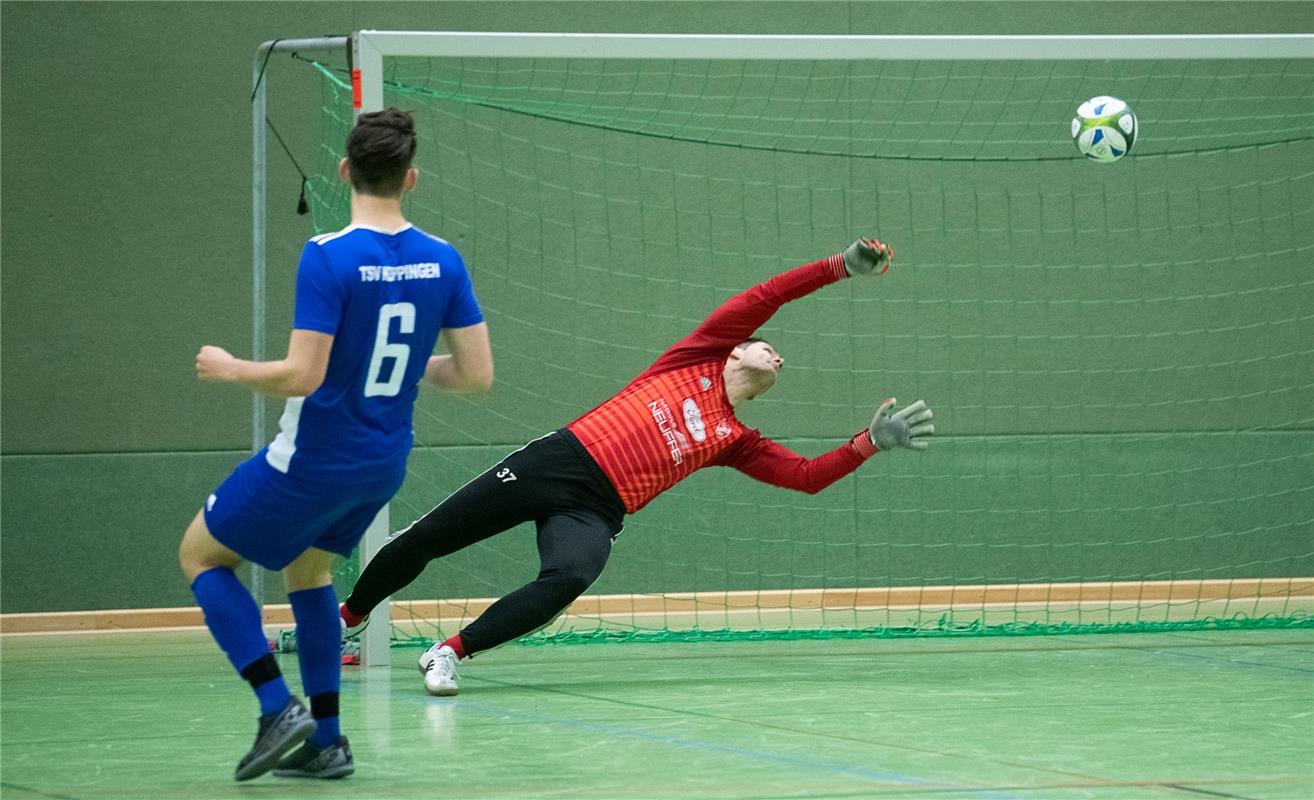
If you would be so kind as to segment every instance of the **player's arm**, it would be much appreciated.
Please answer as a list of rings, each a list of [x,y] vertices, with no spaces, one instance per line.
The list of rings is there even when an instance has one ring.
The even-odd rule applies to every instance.
[[[815,458],[804,457],[755,432],[744,437],[723,457],[722,464],[732,467],[759,481],[780,487],[815,494],[851,472],[878,451],[899,448],[922,450],[929,444],[923,438],[934,434],[931,410],[920,400],[904,409],[893,413],[895,399],[887,399],[878,409],[871,425],[856,434],[842,446]]]
[[[336,281],[320,247],[313,240],[305,245],[297,271],[294,319],[286,357],[276,361],[255,362],[236,358],[221,347],[203,346],[196,358],[197,376],[203,380],[238,382],[259,393],[282,397],[304,397],[314,393],[325,378],[335,336],[342,317],[347,290]]]
[[[486,322],[464,327],[444,329],[439,337],[447,353],[430,356],[423,379],[427,384],[444,390],[456,392],[481,392],[491,388],[494,376],[492,352]]]
[[[196,357],[197,377],[202,380],[240,383],[259,393],[279,397],[299,397],[311,395],[324,382],[334,339],[333,335],[311,330],[294,329],[291,334],[286,357],[280,360],[259,362],[236,358],[223,348],[207,345],[202,347]]]
[[[688,355],[700,357],[711,351],[724,354],[753,335],[784,304],[807,295],[824,286],[854,275],[885,274],[893,258],[893,251],[888,245],[873,239],[861,238],[848,247],[844,252],[789,270],[733,296],[715,310],[687,337],[669,350],[654,366],[674,366],[666,363]]]

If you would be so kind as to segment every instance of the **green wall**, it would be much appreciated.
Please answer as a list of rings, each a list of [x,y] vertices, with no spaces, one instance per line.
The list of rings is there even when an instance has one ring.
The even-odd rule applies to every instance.
[[[940,412],[942,438],[925,459],[891,456],[817,498],[783,495],[722,471],[695,477],[630,522],[599,592],[776,585],[849,585],[856,574],[896,583],[960,580],[1307,574],[1314,570],[1311,421],[1310,180],[1264,189],[1311,167],[1308,147],[1294,165],[1252,156],[1224,159],[1222,173],[1189,159],[1103,174],[1102,196],[1135,200],[1136,260],[1176,263],[1174,270],[1074,269],[1061,287],[1045,267],[1098,244],[1063,204],[1078,166],[942,165],[771,160],[774,179],[803,193],[766,204],[737,176],[760,160],[672,142],[634,153],[616,138],[576,140],[541,123],[499,120],[506,133],[485,139],[467,129],[461,153],[432,146],[417,214],[466,253],[493,326],[499,386],[479,402],[428,396],[422,402],[417,474],[395,505],[394,522],[416,515],[516,443],[563,423],[619,385],[723,296],[790,262],[824,254],[874,223],[860,208],[880,207],[879,232],[897,245],[900,268],[884,282],[836,287],[779,315],[768,333],[791,359],[786,381],[744,418],[812,455],[862,426],[873,398],[924,396]],[[194,381],[191,361],[201,343],[250,351],[250,75],[254,47],[267,39],[375,29],[847,33],[1289,32],[1310,29],[1307,3],[135,3],[6,2],[0,8],[4,234],[0,244],[0,608],[7,612],[191,605],[175,560],[177,538],[205,495],[250,446],[248,393]],[[513,534],[429,571],[412,595],[496,594],[533,573],[532,536]],[[290,313],[290,270],[311,223],[293,213],[299,179],[284,157],[271,153],[270,350],[280,352]],[[568,191],[598,201],[568,218],[547,186],[516,187],[516,159],[542,159],[580,146],[660,169],[631,183],[578,167]],[[272,61],[270,117],[306,169],[317,163],[316,76],[283,56]],[[696,226],[652,263],[627,244],[637,223],[626,212],[668,206]],[[741,218],[729,223],[679,193],[673,165],[725,178]],[[1239,294],[1229,276],[1179,265],[1219,251],[1267,255],[1236,262],[1236,278],[1266,290]],[[963,255],[1007,248],[1013,269],[1002,283],[990,264]],[[700,242],[725,239],[752,258],[728,263]],[[1068,360],[1082,367],[1037,377],[1018,365]],[[1222,321],[1186,344],[1163,332],[1194,329],[1197,317]],[[516,214],[550,223],[513,245]],[[1137,297],[1193,298],[1130,314]],[[743,225],[769,210],[785,224],[763,232]],[[1003,326],[1014,334],[1002,350],[981,333]],[[1066,233],[1060,242],[1028,221],[1040,217]],[[1278,343],[1289,359],[1248,359]],[[1074,327],[1084,336],[1073,353],[1061,333]],[[487,200],[501,193],[519,198],[512,209]],[[1107,206],[1116,227],[1127,204]]]

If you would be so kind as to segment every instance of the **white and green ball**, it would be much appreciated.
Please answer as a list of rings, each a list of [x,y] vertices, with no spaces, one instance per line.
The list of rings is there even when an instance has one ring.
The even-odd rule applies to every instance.
[[[1079,151],[1088,158],[1101,163],[1112,163],[1128,153],[1132,148],[1139,131],[1137,119],[1129,105],[1116,97],[1102,95],[1089,99],[1079,106],[1071,124],[1072,136]]]

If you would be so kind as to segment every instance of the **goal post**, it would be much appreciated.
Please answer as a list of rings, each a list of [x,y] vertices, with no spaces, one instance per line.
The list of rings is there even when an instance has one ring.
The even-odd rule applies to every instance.
[[[309,52],[332,54],[349,50],[346,82],[324,70],[328,80],[338,80],[348,93],[354,114],[378,110],[386,106],[388,91],[401,91],[411,101],[464,103],[471,107],[516,110],[517,101],[537,119],[628,132],[673,140],[724,144],[716,135],[683,140],[678,132],[689,129],[687,121],[696,111],[675,111],[663,99],[635,111],[627,118],[602,88],[597,99],[566,103],[560,99],[570,87],[555,86],[544,89],[540,94],[508,99],[501,94],[506,85],[494,76],[475,89],[470,88],[480,76],[474,73],[471,81],[461,77],[439,87],[408,88],[403,77],[389,77],[389,64],[396,59],[425,59],[434,61],[466,59],[479,63],[486,61],[533,64],[542,61],[563,63],[577,62],[638,63],[640,62],[722,62],[731,61],[772,64],[781,62],[1082,62],[1083,61],[1205,61],[1205,62],[1253,61],[1256,62],[1295,61],[1307,65],[1314,62],[1314,34],[1237,34],[1237,35],[881,36],[881,35],[826,35],[581,34],[581,33],[516,33],[516,32],[406,32],[406,31],[355,31],[351,36],[266,43],[257,53],[256,104],[253,124],[254,163],[255,295],[253,301],[255,329],[253,330],[255,357],[262,357],[264,340],[264,200],[265,143],[263,119],[263,86],[260,84],[261,61],[271,52]],[[1029,574],[1009,574],[1017,580],[1000,582],[956,579],[955,576],[936,576],[952,578],[964,590],[946,601],[939,598],[930,605],[947,607],[961,601],[961,596],[975,598],[967,603],[985,606],[1010,593],[1015,598],[1027,597],[1025,602],[1044,602],[1044,598],[1061,597],[1063,602],[1091,603],[1091,598],[1103,598],[1100,602],[1111,603],[1118,591],[1132,593],[1126,602],[1137,602],[1137,593],[1142,598],[1152,595],[1171,603],[1174,597],[1193,597],[1195,599],[1181,601],[1198,605],[1231,596],[1228,592],[1241,585],[1264,594],[1257,586],[1283,586],[1282,592],[1308,594],[1314,590],[1307,579],[1290,578],[1284,585],[1281,581],[1264,584],[1265,558],[1253,558],[1247,565],[1248,554],[1238,552],[1237,569],[1260,570],[1259,574],[1215,575],[1212,566],[1189,570],[1195,579],[1184,590],[1168,570],[1155,570],[1130,581],[1120,580],[1107,569],[1095,575],[1060,573],[1049,582],[1035,582]],[[671,593],[659,601],[641,603],[608,595],[596,595],[591,607],[615,609],[627,605],[635,618],[691,609],[703,604],[724,610],[780,600],[780,589],[774,584],[762,590],[734,591],[738,579],[727,570],[726,586],[696,586],[691,590]],[[1284,465],[1310,463],[1310,451],[1303,438],[1314,419],[1314,412],[1305,406],[1310,394],[1309,384],[1296,377],[1282,385],[1280,378],[1263,390],[1281,407],[1266,424],[1280,428],[1280,435],[1297,439],[1282,453],[1275,452],[1269,459],[1279,472]],[[924,301],[907,297],[888,307],[878,307],[898,319],[916,319],[920,302],[930,310],[943,306],[943,322],[956,326],[960,322],[956,311],[973,307],[978,323],[985,317],[989,303],[1004,303],[1006,298],[993,296],[987,288],[981,287],[982,296],[954,295],[952,292]],[[1282,503],[1292,503],[1291,513],[1262,523],[1269,530],[1294,531],[1314,531],[1314,513],[1310,513],[1310,486],[1290,485],[1274,490]],[[1077,544],[1062,542],[1029,541],[1026,537],[1008,541],[993,541],[990,534],[964,528],[962,546],[966,554],[967,548],[982,547],[1004,550],[1021,558],[1030,552],[1046,551],[1058,558]],[[1294,179],[1299,183],[1284,190],[1291,208],[1276,212],[1282,219],[1265,220],[1274,229],[1297,238],[1290,244],[1296,253],[1310,253],[1310,244],[1289,232],[1309,221],[1300,193],[1308,187],[1309,175],[1298,175]],[[975,199],[944,195],[934,200],[943,210],[955,202],[972,204],[974,217],[980,224],[970,236],[998,238],[1002,246],[1014,247],[1006,232],[997,231],[1000,226],[994,211],[984,201],[979,191]],[[1150,202],[1158,197],[1148,189],[1113,185],[1119,170],[1125,167],[1091,167],[1095,171],[1094,191],[1116,192],[1119,200],[1125,195],[1130,202]],[[952,75],[946,76],[938,89],[929,89],[925,97],[915,101],[926,104],[926,118],[942,126],[936,130],[950,130],[949,137],[965,136],[963,122],[936,118],[936,106],[930,104],[953,97]],[[1017,469],[1019,480],[1028,480],[1025,463],[1038,457],[1026,435],[1040,435],[1044,430],[1032,433],[1028,425],[1019,425],[1022,438],[1012,441],[1009,456],[1017,463],[1011,467],[987,464],[983,469],[987,479],[992,470]],[[825,603],[829,594],[844,594],[837,586],[798,586],[799,592],[787,592],[781,607],[786,617],[792,614],[788,604],[793,599],[808,607]],[[1065,525],[1069,509],[1030,509],[1022,499],[1009,499],[1011,519],[1025,528],[1030,519],[1047,514],[1052,522]],[[362,643],[364,663],[387,663],[387,625],[372,625],[368,630],[375,638]],[[385,507],[362,543],[362,563],[384,544],[389,528],[388,509]],[[1019,358],[1035,357],[1044,347],[1034,340],[1044,337],[1030,328],[1008,334],[1007,343],[1017,350]],[[1076,386],[1067,373],[1084,369],[1088,375],[1096,371],[1110,369],[1094,354],[1074,370],[1064,370],[1059,363],[1049,368],[1048,376],[1062,386]],[[818,151],[820,156],[846,155],[861,159],[883,158],[873,140],[852,148],[841,143]],[[1016,397],[1003,402],[1023,421],[1042,421],[1041,416],[1051,420],[1057,416],[1054,409],[1061,407],[1062,398],[1050,400],[1047,413],[1022,407],[1026,405]],[[1002,196],[1005,201],[1025,206],[1034,202],[1034,212],[1039,217],[1063,215],[1049,207],[1049,199],[1037,190],[1034,198],[1025,192]],[[796,134],[786,128],[791,123],[778,121],[784,132],[778,132],[771,144],[738,143],[742,147],[806,155],[808,145],[780,147],[778,143]],[[1265,367],[1270,378],[1286,364],[1307,364],[1309,350],[1294,344]],[[637,205],[639,216],[652,209],[655,218],[681,220],[681,209],[658,208],[643,197],[617,199],[617,205]],[[1100,199],[1100,209],[1106,218],[1102,223],[1115,232],[1135,223],[1126,219],[1119,203]],[[845,101],[844,91],[852,95],[856,90],[850,86],[818,100],[809,97],[788,98],[796,107],[811,109],[828,103],[839,108]],[[960,256],[957,261],[946,255],[944,263],[950,268],[960,270],[974,281],[980,281],[984,271],[996,271],[1003,267],[973,261],[970,272]],[[890,158],[953,161],[957,156],[935,155],[914,141]],[[947,335],[975,348],[990,341],[991,331],[956,328]],[[1107,298],[1093,295],[1080,302],[1117,310],[1135,307],[1136,298],[1132,295]],[[938,475],[941,483],[965,491],[975,484],[971,467],[960,466],[958,473]],[[1152,392],[1134,401],[1134,411],[1163,416],[1161,406],[1167,401]],[[903,227],[914,232],[917,228],[912,220],[920,199],[912,189],[907,190],[906,209],[895,203],[896,213],[907,217]],[[1016,308],[1018,314],[1031,314],[1035,310],[1067,308],[1062,298],[1032,298],[1034,305]],[[1182,525],[1192,524],[1191,513],[1199,501],[1194,497],[1160,504],[1175,507]],[[1034,370],[1027,370],[1025,363],[1012,366],[1009,380],[1013,388],[1031,385]],[[259,399],[253,412],[253,448],[263,445],[264,415]],[[1028,265],[1023,272],[1009,273],[1007,279],[1020,285],[1030,276],[1045,278],[1045,264]],[[1104,267],[1113,272],[1132,278],[1131,270],[1137,265],[1134,255],[1124,254],[1118,263]],[[1069,270],[1072,278],[1083,281],[1097,266],[1070,262],[1055,267]],[[1138,376],[1151,376],[1173,368],[1157,361],[1133,366]],[[989,426],[989,409],[983,405],[960,408],[960,417],[974,417]],[[1276,569],[1291,571],[1309,563],[1310,553],[1294,553]],[[1148,502],[1138,513],[1144,513],[1147,527],[1162,523],[1162,509]],[[829,365],[830,374],[818,373],[823,383],[846,386],[842,367]],[[1193,145],[1210,143],[1194,142],[1184,120],[1172,120],[1177,140]],[[1304,330],[1310,327],[1309,317],[1296,312],[1281,320],[1282,324]],[[884,588],[864,586],[857,571],[854,575],[853,595],[874,603],[869,589]],[[1066,157],[1077,159],[1071,144],[1063,141],[1064,118],[1053,130],[1054,141],[1066,148]],[[1157,345],[1161,337],[1176,333],[1136,329],[1144,344]],[[890,557],[899,557],[910,545],[896,541],[882,543],[882,551]],[[933,337],[922,343],[914,341],[912,347],[921,347],[929,353],[942,353],[941,342]],[[1086,454],[1088,450],[1079,443],[1069,448],[1067,438],[1049,449],[1071,450],[1074,458]],[[974,152],[983,161],[995,160],[989,147],[999,144],[980,141]],[[694,287],[709,290],[700,293],[700,299],[724,289],[720,281],[708,278],[705,286]],[[1027,72],[1025,78],[1047,88],[1053,80],[1042,72]],[[1188,408],[1211,407],[1207,398],[1194,396],[1181,398]],[[1078,229],[1081,226],[1065,217],[1063,223],[1073,230],[1063,229],[1075,242],[1084,238]],[[1311,122],[1308,109],[1299,108],[1288,117],[1302,125]],[[1171,445],[1170,432],[1130,431],[1129,435],[1162,436],[1166,447]],[[1112,480],[1100,472],[1079,476],[1090,485]],[[1117,331],[1097,331],[1092,341],[1117,340]],[[859,559],[866,559],[871,552],[864,549],[865,543],[853,542],[851,547]],[[1294,96],[1308,103],[1312,93],[1308,87],[1298,85]],[[951,519],[961,518],[967,509],[936,509]],[[834,81],[835,73],[826,70],[817,70],[816,81]],[[839,114],[838,120],[852,127],[858,122],[856,115]],[[681,128],[663,123],[664,115],[678,114]],[[681,499],[682,507],[697,513],[700,508],[695,500]],[[1253,323],[1240,320],[1230,327],[1239,337],[1247,325]],[[850,513],[853,519],[860,519],[864,512],[854,499]],[[1274,147],[1271,141],[1237,144],[1237,147]],[[1240,355],[1230,356],[1238,370],[1250,368]],[[1050,490],[1067,480],[1067,476],[1049,476]],[[1299,283],[1288,290],[1310,294],[1310,283]],[[1155,120],[1142,121],[1147,127],[1146,137],[1156,136]],[[1310,82],[1308,72],[1297,72],[1292,79],[1295,83]],[[1024,106],[1027,97],[1019,91],[1020,96],[1009,97],[1007,102]],[[1199,112],[1188,108],[1189,98],[1171,107],[1183,109],[1182,114]],[[644,165],[625,163],[627,173],[642,173]],[[1235,228],[1249,224],[1242,219],[1217,223]],[[913,480],[902,472],[916,467],[894,467],[899,472],[895,479]],[[799,519],[807,518],[802,508],[789,507],[785,516],[798,512]],[[702,133],[726,117],[713,118],[711,123],[696,127]],[[1213,337],[1205,331],[1195,341],[1203,346]],[[979,84],[996,76],[984,73],[972,77]],[[1081,430],[1058,430],[1063,436],[1080,437]],[[375,612],[383,621],[389,618],[386,604]],[[1239,475],[1249,469],[1245,463],[1230,465]],[[1147,549],[1153,549],[1156,538],[1148,534],[1144,537]],[[991,109],[1001,120],[1009,109],[1002,107]],[[1166,292],[1169,281],[1146,289]],[[891,508],[892,519],[912,511]],[[1238,195],[1250,190],[1239,184],[1230,190]],[[661,180],[678,183],[681,176],[660,176]],[[936,383],[938,387],[953,385],[953,377]],[[1069,97],[1072,110],[1084,97]],[[1062,338],[1054,327],[1044,336]],[[615,276],[616,283],[632,280],[631,276]],[[907,602],[908,590],[898,592],[901,602]],[[1186,290],[1179,282],[1170,287],[1179,293]],[[835,509],[814,512],[823,516],[837,513]],[[444,614],[441,602],[432,609],[433,613]],[[806,81],[809,76],[790,74],[787,77]],[[864,86],[881,86],[879,76]],[[1201,436],[1211,435],[1211,430],[1190,431]],[[745,254],[765,263],[763,254]],[[772,166],[783,173],[796,167]],[[471,159],[486,168],[488,159]],[[728,80],[728,84],[741,86],[751,82],[741,79],[738,84]],[[763,103],[776,103],[779,98],[765,97]],[[715,213],[705,212],[711,216],[711,228],[716,226]],[[1100,522],[1089,522],[1091,531],[1097,530]],[[736,144],[732,135],[723,137],[729,144]],[[1052,170],[1044,178],[1052,181],[1056,176]],[[1239,581],[1215,581],[1216,578],[1235,578]],[[800,186],[801,197],[812,191]],[[825,547],[835,547],[838,543],[823,541]],[[517,324],[532,325],[533,321],[517,320]],[[1226,538],[1230,547],[1243,545]],[[1271,129],[1275,136],[1281,126],[1277,123]],[[1178,83],[1186,83],[1186,75],[1178,76]],[[593,202],[584,192],[582,202]],[[654,203],[670,204],[668,197]],[[598,77],[597,84],[605,83],[605,76]],[[974,156],[971,153],[962,160],[970,162]],[[1145,320],[1136,321],[1136,325],[1149,325]],[[1225,343],[1227,347],[1238,347],[1236,342]],[[745,210],[744,215],[755,215],[758,212]],[[896,126],[881,130],[902,131]],[[827,582],[832,576],[819,572]],[[1281,287],[1274,285],[1269,291],[1277,292]],[[1058,324],[1056,319],[1049,319],[1046,324]],[[1074,399],[1074,407],[1080,405],[1080,398]],[[1183,534],[1185,541],[1191,538],[1189,532]],[[552,157],[569,157],[553,152]],[[879,193],[872,196],[878,202],[881,199]],[[859,300],[862,304],[880,301]],[[707,219],[697,224],[707,227]],[[822,616],[822,626],[830,623]],[[1147,318],[1153,316],[1153,310],[1147,311]],[[1025,208],[1018,209],[1018,215],[1025,213]],[[513,183],[519,176],[506,179]],[[943,592],[930,593],[938,598]],[[816,196],[811,202],[822,203]],[[911,186],[914,178],[905,179]],[[1284,399],[1295,399],[1286,405]],[[1280,189],[1269,194],[1282,194]],[[1274,327],[1286,332],[1287,327]],[[597,611],[602,616],[610,611]],[[1116,550],[1116,542],[1108,546]],[[733,202],[744,203],[741,197]],[[1116,454],[1107,457],[1116,461]],[[984,543],[975,540],[984,536]],[[1050,588],[1037,590],[1038,585]],[[1165,562],[1173,560],[1164,555]]]
[[[349,36],[312,38],[277,39],[264,42],[257,48],[253,62],[251,105],[252,119],[252,332],[251,360],[264,361],[266,352],[266,319],[268,198],[267,193],[268,154],[267,119],[268,92],[267,71],[274,53],[305,53],[329,58],[336,52],[348,53]],[[266,427],[266,398],[258,392],[252,394],[251,423],[251,453],[257,453],[269,442]],[[252,562],[249,569],[251,591],[263,614],[266,569]]]

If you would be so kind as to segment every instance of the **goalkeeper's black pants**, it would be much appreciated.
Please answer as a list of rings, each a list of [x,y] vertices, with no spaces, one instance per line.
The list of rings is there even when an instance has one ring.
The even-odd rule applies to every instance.
[[[432,510],[393,537],[367,565],[345,603],[351,612],[365,615],[388,596],[415,580],[430,562],[528,521],[536,522],[540,570],[535,580],[500,599],[461,631],[461,641],[467,655],[497,646],[543,627],[587,589],[603,571],[615,537],[621,532],[625,507],[605,474],[570,431],[563,429],[533,441],[514,452],[452,494]]]

